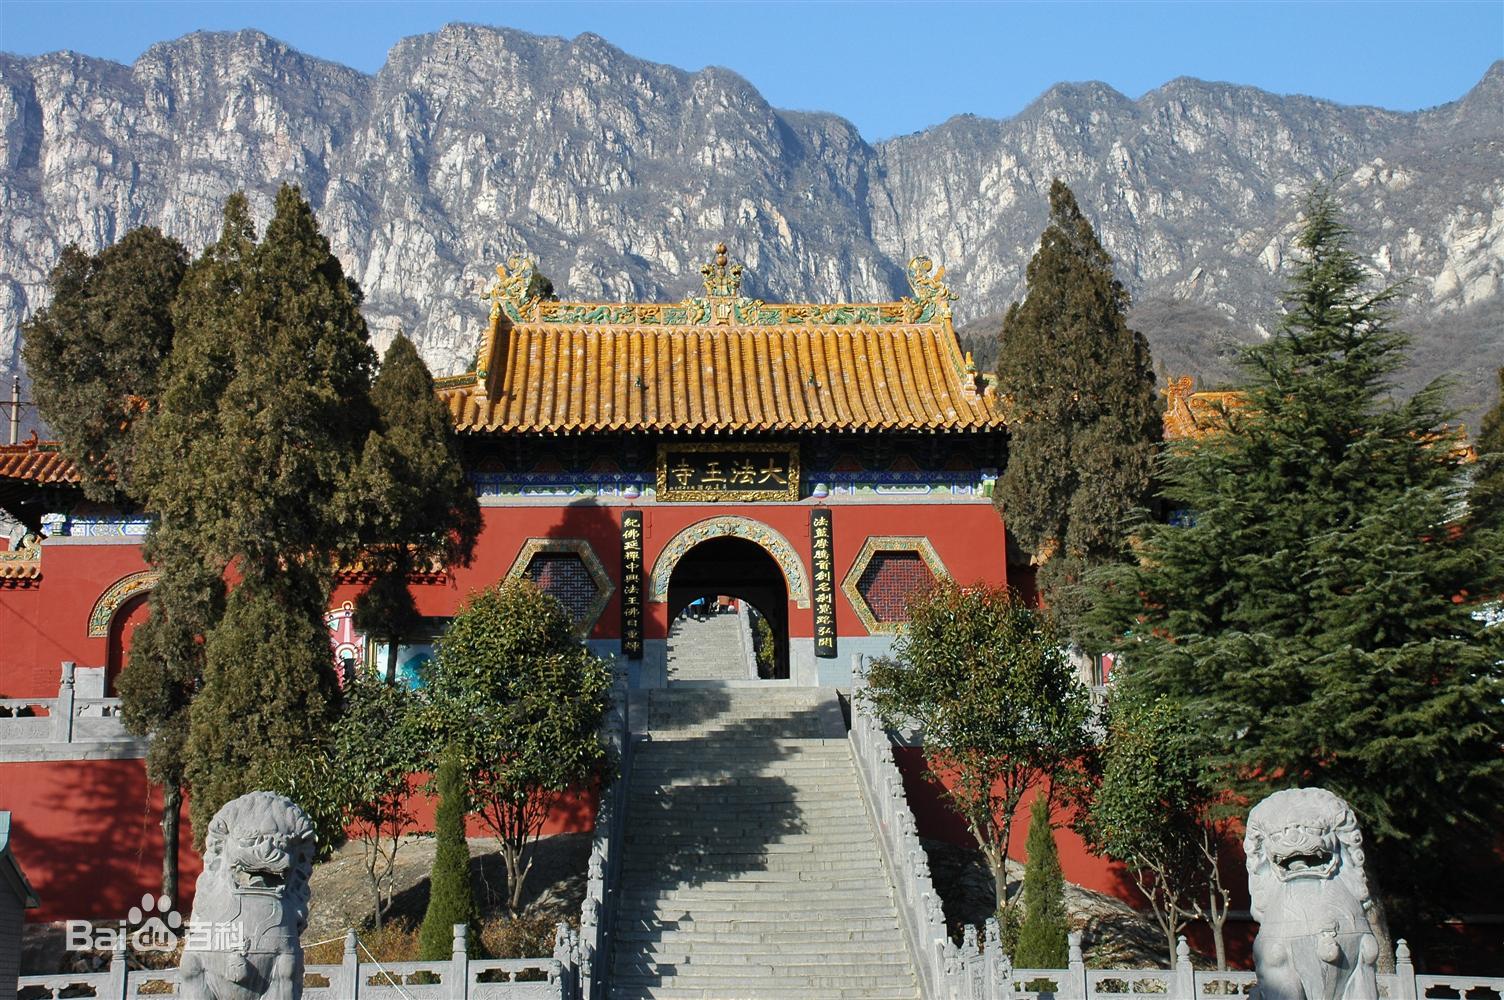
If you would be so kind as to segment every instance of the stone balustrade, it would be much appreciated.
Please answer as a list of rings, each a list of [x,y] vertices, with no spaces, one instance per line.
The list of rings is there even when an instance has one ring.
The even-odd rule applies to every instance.
[[[121,699],[105,696],[105,667],[80,667],[71,661],[64,661],[57,694],[54,698],[20,698],[0,699],[0,761],[55,760],[106,758],[138,758],[145,756],[146,740],[128,733],[121,720]]]
[[[451,959],[426,962],[379,962],[361,959],[359,943],[354,930],[347,932],[342,963],[335,965],[312,965],[305,967],[303,1000],[573,1000],[578,986],[573,966],[556,958],[487,960],[468,958],[465,924],[456,924]],[[129,970],[124,936],[120,937],[107,969],[93,973],[67,973],[19,978],[20,993],[38,1000],[60,1000],[65,997],[91,996],[101,1000],[124,1000],[178,993],[179,970]],[[561,923],[559,933],[564,936],[569,930]]]
[[[632,764],[632,732],[625,672],[618,670],[611,697],[612,703],[604,723],[604,734],[618,768],[614,780],[602,790],[598,806],[578,934],[573,939],[573,963],[578,969],[578,996],[584,1000],[602,1000],[606,995],[616,905],[618,897],[627,790]],[[555,955],[561,957],[568,945],[562,942],[556,944]]]

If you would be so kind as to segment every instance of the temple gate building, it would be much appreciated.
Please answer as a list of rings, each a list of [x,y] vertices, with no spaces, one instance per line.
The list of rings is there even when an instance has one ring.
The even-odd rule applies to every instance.
[[[467,590],[523,574],[562,600],[597,653],[620,657],[636,688],[667,684],[671,625],[694,600],[731,599],[766,621],[775,647],[762,675],[796,685],[847,686],[853,654],[886,653],[911,594],[946,575],[965,582],[1006,583],[1004,531],[990,492],[1005,458],[1005,428],[995,400],[957,344],[943,272],[921,257],[910,263],[911,297],[879,304],[770,304],[741,295],[741,272],[721,247],[703,271],[705,294],[672,304],[565,303],[544,297],[545,282],[530,262],[517,257],[499,270],[473,371],[439,381],[483,508],[484,527],[474,562],[441,582],[416,585],[420,606],[439,626]]]

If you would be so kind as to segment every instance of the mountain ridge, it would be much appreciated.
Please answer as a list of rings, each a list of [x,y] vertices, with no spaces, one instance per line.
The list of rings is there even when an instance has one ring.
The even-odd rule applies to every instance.
[[[699,287],[698,265],[720,238],[746,266],[748,292],[771,299],[872,300],[904,295],[906,259],[925,252],[946,266],[963,330],[1000,313],[1023,292],[1023,272],[1046,220],[1045,190],[1056,175],[1071,183],[1137,302],[1157,358],[1214,381],[1227,378],[1231,346],[1255,341],[1271,330],[1301,193],[1313,182],[1328,182],[1351,208],[1358,244],[1380,280],[1417,276],[1407,319],[1425,334],[1407,388],[1445,370],[1464,381],[1463,410],[1481,409],[1504,350],[1499,334],[1504,273],[1504,60],[1454,102],[1401,113],[1181,76],[1132,99],[1098,81],[1055,84],[1010,119],[958,115],[920,132],[869,143],[849,121],[825,111],[776,109],[741,75],[717,66],[691,71],[634,57],[594,33],[567,39],[470,23],[398,40],[374,75],[305,54],[260,31],[198,32],[151,46],[130,66],[66,52],[0,59],[0,369],[17,365],[19,320],[45,300],[47,271],[68,241],[95,251],[135,225],[157,224],[196,250],[217,233],[219,205],[230,191],[245,187],[261,222],[281,181],[300,182],[348,273],[367,290],[366,313],[381,344],[403,327],[438,374],[465,368],[485,312],[477,293],[497,261],[530,251],[563,295],[579,298],[675,298]]]

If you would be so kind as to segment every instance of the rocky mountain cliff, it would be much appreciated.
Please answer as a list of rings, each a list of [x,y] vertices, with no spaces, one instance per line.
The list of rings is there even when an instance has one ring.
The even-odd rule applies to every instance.
[[[1420,341],[1410,383],[1446,370],[1457,375],[1463,409],[1476,413],[1489,399],[1492,370],[1504,361],[1504,63],[1495,64],[1469,95],[1441,108],[1406,115],[1181,78],[1132,101],[1103,84],[1058,85],[1008,121],[958,117],[923,132],[870,145],[841,117],[774,109],[740,76],[714,67],[694,74],[633,58],[591,34],[568,40],[462,24],[399,42],[375,77],[306,56],[260,33],[196,34],[154,46],[130,67],[62,52],[29,59],[0,54],[0,370],[18,364],[18,323],[46,299],[46,273],[69,241],[96,250],[138,224],[158,225],[196,250],[217,232],[219,206],[230,191],[246,188],[263,220],[279,183],[300,183],[349,273],[360,281],[378,342],[403,328],[439,374],[468,367],[485,310],[477,293],[496,263],[518,250],[532,253],[567,298],[675,298],[699,285],[698,267],[721,238],[747,266],[749,292],[774,300],[886,300],[906,292],[902,263],[923,252],[945,264],[966,332],[985,341],[1008,302],[1022,294],[1023,272],[1046,219],[1045,191],[1054,175],[1071,183],[1139,304],[1135,316],[1166,369],[1226,378],[1232,347],[1271,330],[1300,192],[1315,180],[1335,184],[1382,279],[1414,278],[1408,318]]]

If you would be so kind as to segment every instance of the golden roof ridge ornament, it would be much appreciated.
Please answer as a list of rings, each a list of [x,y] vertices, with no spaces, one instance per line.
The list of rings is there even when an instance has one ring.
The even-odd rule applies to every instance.
[[[483,294],[482,298],[489,298],[491,305],[490,318],[494,322],[504,310],[514,323],[536,320],[538,303],[553,294],[552,284],[538,269],[534,260],[522,254],[514,254],[503,264],[496,267],[497,280]]]
[[[740,298],[740,288],[743,264],[728,264],[727,245],[723,242],[718,242],[714,249],[716,255],[714,261],[700,267],[707,298]]]
[[[958,298],[943,281],[946,270],[944,266],[936,268],[930,256],[920,255],[910,259],[907,271],[908,282],[914,294],[913,300],[906,297],[901,300],[905,306],[909,322],[920,322],[951,318],[951,302]]]

